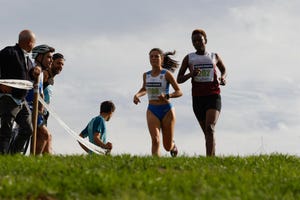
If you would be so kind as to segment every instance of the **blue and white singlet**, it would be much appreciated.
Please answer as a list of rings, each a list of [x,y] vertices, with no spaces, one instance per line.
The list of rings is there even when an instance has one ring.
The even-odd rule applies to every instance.
[[[151,71],[146,72],[146,88],[149,100],[159,100],[158,96],[162,94],[168,94],[169,92],[169,82],[166,80],[165,75],[167,71],[166,69],[163,69],[159,75],[155,77],[154,78],[151,74]]]

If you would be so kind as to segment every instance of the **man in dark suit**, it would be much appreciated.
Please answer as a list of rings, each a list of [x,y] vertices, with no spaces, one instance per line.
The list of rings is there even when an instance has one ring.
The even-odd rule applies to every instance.
[[[0,84],[0,115],[1,119],[0,136],[0,154],[13,153],[21,152],[24,146],[25,142],[29,139],[33,132],[31,116],[31,112],[25,99],[28,90],[14,88]],[[32,80],[40,74],[41,68],[33,68],[33,65],[29,58],[29,54],[35,45],[35,34],[29,30],[20,31],[18,43],[14,46],[10,46],[6,47],[0,51],[0,79],[9,79]],[[9,143],[12,136],[12,127],[14,120],[19,126],[19,133],[9,147]]]

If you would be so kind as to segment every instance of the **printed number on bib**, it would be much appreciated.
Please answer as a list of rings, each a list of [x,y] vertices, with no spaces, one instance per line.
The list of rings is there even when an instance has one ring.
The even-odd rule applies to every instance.
[[[152,99],[158,99],[158,97],[161,93],[160,89],[158,88],[148,88],[148,94],[151,98]]]
[[[214,69],[212,64],[202,64],[200,65],[196,65],[195,64],[194,69],[199,69],[201,70],[199,74],[193,79],[197,82],[213,82],[214,74]]]

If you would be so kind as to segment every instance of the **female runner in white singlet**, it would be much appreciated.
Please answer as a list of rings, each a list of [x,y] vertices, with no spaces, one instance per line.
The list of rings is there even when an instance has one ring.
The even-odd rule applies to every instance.
[[[162,130],[163,144],[166,151],[170,151],[171,156],[177,156],[178,151],[173,139],[174,137],[175,116],[175,112],[174,108],[170,102],[168,98],[174,98],[182,96],[182,93],[175,79],[170,71],[174,71],[178,66],[177,62],[169,57],[169,55],[174,55],[176,52],[171,52],[163,53],[159,48],[155,48],[150,51],[149,56],[150,62],[152,66],[152,70],[144,73],[143,76],[143,84],[141,89],[134,95],[133,102],[137,105],[140,101],[140,97],[148,94],[149,105],[147,111],[147,118],[148,128],[151,136],[152,142],[152,155],[160,156],[160,149],[159,151],[160,144],[160,130]],[[169,85],[173,86],[174,92],[169,93]]]

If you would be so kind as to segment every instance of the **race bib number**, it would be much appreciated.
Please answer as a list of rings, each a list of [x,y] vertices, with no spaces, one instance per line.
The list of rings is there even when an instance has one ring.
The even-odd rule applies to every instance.
[[[159,82],[150,82],[146,84],[147,88],[147,94],[148,92],[149,99],[154,100],[158,100],[158,97],[161,93],[161,83]]]
[[[199,69],[201,70],[199,74],[193,78],[197,82],[213,82],[214,75],[214,71],[213,64],[202,64],[200,65],[196,65],[195,64],[194,69]]]

